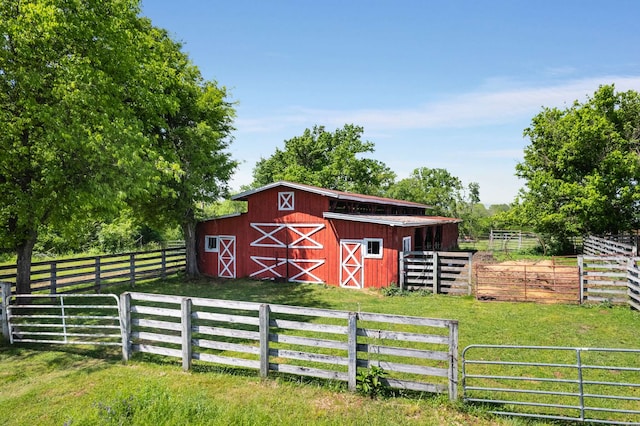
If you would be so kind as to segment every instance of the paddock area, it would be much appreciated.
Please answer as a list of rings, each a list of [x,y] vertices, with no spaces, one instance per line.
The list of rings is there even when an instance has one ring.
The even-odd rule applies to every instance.
[[[580,278],[578,266],[559,265],[553,260],[543,260],[541,261],[510,261],[494,264],[476,264],[475,269],[475,285],[476,299],[481,300],[512,301],[546,303],[580,303]]]

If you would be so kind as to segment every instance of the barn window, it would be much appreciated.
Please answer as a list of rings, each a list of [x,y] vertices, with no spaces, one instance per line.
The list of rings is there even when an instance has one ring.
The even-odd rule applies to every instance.
[[[278,210],[283,211],[287,211],[294,210],[294,192],[278,192]]]
[[[218,237],[216,236],[212,236],[208,235],[206,236],[205,237],[205,252],[217,252],[219,251],[218,246]]]
[[[366,247],[366,251],[365,258],[382,258],[383,250],[383,240],[380,238],[371,238],[369,239],[365,239],[364,242]]]

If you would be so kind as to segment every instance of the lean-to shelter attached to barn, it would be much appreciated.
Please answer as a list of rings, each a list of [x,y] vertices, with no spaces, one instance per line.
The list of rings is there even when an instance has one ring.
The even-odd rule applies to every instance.
[[[300,282],[324,283],[352,288],[383,287],[399,280],[398,257],[400,252],[418,250],[451,250],[457,246],[459,219],[425,215],[428,206],[419,203],[332,190],[302,184],[281,181],[235,195],[231,199],[248,202],[247,212],[200,221],[197,228],[199,270],[205,275],[224,278],[236,278],[245,277]]]

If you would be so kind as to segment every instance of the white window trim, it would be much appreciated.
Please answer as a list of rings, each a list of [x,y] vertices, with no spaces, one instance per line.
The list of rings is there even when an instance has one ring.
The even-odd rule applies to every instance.
[[[294,192],[290,191],[291,192],[278,192],[278,211],[293,211],[295,203]]]
[[[411,236],[406,236],[408,237],[403,237],[402,242],[402,251],[404,252],[411,251],[412,244],[412,240]],[[407,249],[408,247],[408,251]]]
[[[372,258],[379,259],[383,258],[383,239],[381,238],[365,238],[363,241],[364,257],[367,258]],[[376,254],[372,254],[368,253],[368,243],[371,242],[379,242],[380,251]]]
[[[219,252],[219,236],[207,235],[206,234],[204,244],[204,248],[205,252]],[[209,246],[209,242],[212,238],[216,240],[215,248],[210,248]]]

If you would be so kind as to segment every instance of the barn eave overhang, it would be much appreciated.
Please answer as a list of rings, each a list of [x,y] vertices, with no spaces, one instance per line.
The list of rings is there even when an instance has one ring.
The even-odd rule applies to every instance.
[[[394,227],[415,227],[447,224],[456,223],[460,223],[461,219],[451,218],[421,216],[387,216],[365,215],[343,214],[341,213],[323,212],[323,218],[331,220],[341,220],[366,223],[379,224]]]

